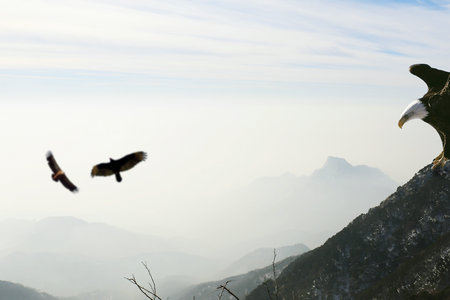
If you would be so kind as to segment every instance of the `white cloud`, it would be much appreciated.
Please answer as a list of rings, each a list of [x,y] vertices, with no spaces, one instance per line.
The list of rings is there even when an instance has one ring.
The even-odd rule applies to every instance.
[[[4,3],[0,13],[0,65],[2,69],[67,69],[142,73],[173,78],[181,78],[286,81],[305,81],[391,84],[394,79],[388,73],[397,68],[406,71],[407,66],[419,60],[443,67],[450,45],[443,37],[450,24],[447,12],[419,6],[362,4],[351,2],[246,1],[242,2],[130,1],[66,1],[33,0],[28,1]]]

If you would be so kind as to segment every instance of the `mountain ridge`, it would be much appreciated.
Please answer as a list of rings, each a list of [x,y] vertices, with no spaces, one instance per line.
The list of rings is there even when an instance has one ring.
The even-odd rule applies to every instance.
[[[438,253],[421,253],[427,248],[434,249],[433,244],[450,233],[450,176],[444,172],[436,172],[428,165],[415,174],[413,178],[388,197],[376,207],[370,209],[366,214],[362,214],[349,223],[346,227],[329,239],[321,246],[299,257],[284,270],[277,280],[281,297],[300,299],[327,299],[335,297],[342,299],[369,299],[382,298],[387,295],[410,297],[423,293],[431,295],[441,293],[447,286],[442,287],[439,283],[450,275],[450,251],[446,248]],[[441,279],[433,286],[423,284],[413,287],[414,278],[406,279],[381,293],[374,287],[403,265],[406,269],[414,258],[420,261],[420,255],[437,258],[441,257],[441,267],[436,276]],[[245,299],[250,300],[269,299],[265,286],[259,286]],[[439,262],[433,262],[434,267]]]
[[[397,188],[398,184],[378,169],[363,165],[355,167],[342,158],[329,157],[323,165],[308,176],[296,176],[289,173],[274,177],[264,177],[256,180],[249,185],[229,195],[223,199],[231,207],[238,207],[245,211],[252,211],[252,216],[259,225],[260,236],[267,232],[272,232],[290,229],[299,229],[310,232],[310,237],[320,232],[336,232],[361,213],[365,212],[370,208],[377,205]],[[300,237],[292,243],[301,242],[311,248],[321,245],[326,239],[313,238],[306,240],[306,236]],[[239,219],[234,218],[229,221],[235,224],[239,221],[245,224],[248,215],[241,214]],[[251,234],[246,234],[243,241]],[[362,199],[361,194],[367,195]],[[231,224],[223,227],[229,228]]]
[[[275,249],[276,253],[276,257],[277,261],[283,260],[291,256],[295,256],[310,250],[309,248],[303,244],[299,243],[298,244],[286,246],[275,248],[271,248],[267,247],[261,248],[256,249],[238,259],[230,264],[225,270],[220,273],[224,275],[223,277],[244,274],[250,271],[262,268],[268,265],[273,260],[274,250]]]
[[[48,294],[16,283],[5,281],[0,280],[0,299],[9,300],[63,300]]]
[[[179,293],[170,297],[170,299],[179,300],[192,299],[194,298],[198,300],[209,300],[217,297],[218,291],[217,287],[228,282],[227,287],[237,296],[242,299],[254,288],[268,278],[273,277],[273,265],[268,265],[268,266],[250,271],[243,274],[229,276],[221,280],[204,282],[185,289]],[[286,258],[275,263],[275,271],[277,274],[289,265],[298,256],[294,255]],[[229,296],[224,295],[224,299],[236,299]]]

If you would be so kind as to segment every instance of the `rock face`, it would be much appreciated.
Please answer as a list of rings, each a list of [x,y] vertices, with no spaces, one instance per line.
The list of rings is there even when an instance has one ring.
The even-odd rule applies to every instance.
[[[299,257],[282,272],[277,281],[279,299],[401,299],[418,297],[424,299],[438,299],[450,294],[450,173],[432,171],[431,164],[418,172],[409,182],[402,186],[378,206],[355,219],[341,231],[329,239],[321,246]],[[270,299],[266,284],[258,287],[247,296],[247,300],[257,300]]]

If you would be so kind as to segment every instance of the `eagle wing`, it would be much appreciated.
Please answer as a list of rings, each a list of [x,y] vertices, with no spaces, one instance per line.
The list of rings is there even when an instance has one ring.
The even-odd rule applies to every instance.
[[[68,189],[72,192],[78,192],[78,188],[69,180],[65,174],[63,174],[59,177],[59,181],[63,184],[62,185]]]
[[[46,155],[47,160],[50,168],[55,174],[59,171],[61,170],[61,169],[57,163],[51,151],[48,151]]]
[[[425,81],[428,87],[428,91],[420,100],[427,108],[430,111],[427,122],[438,132],[444,149],[444,156],[450,159],[450,144],[448,140],[450,136],[450,127],[448,124],[448,120],[450,120],[450,73],[448,72],[432,68],[430,66],[423,64],[419,64],[410,66],[410,72]]]
[[[130,169],[140,162],[146,160],[147,156],[146,152],[140,151],[138,152],[132,153],[127,155],[123,157],[117,161],[120,166],[120,171],[125,171]]]
[[[426,64],[415,64],[411,65],[409,71],[414,75],[420,78],[427,84],[428,88],[428,93],[433,92],[440,92],[444,87],[449,77],[450,73],[445,71],[433,68]]]
[[[112,167],[111,163],[101,163],[96,165],[92,168],[91,175],[92,177],[97,176],[109,176],[114,174],[115,173]]]

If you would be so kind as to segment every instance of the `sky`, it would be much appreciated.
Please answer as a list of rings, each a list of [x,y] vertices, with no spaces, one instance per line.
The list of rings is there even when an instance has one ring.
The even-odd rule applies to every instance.
[[[364,164],[378,168],[402,185],[441,151],[440,139],[431,127],[418,120],[409,122],[400,130],[397,126],[398,118],[405,107],[426,92],[426,84],[408,72],[409,66],[416,63],[426,63],[439,69],[450,70],[449,54],[450,1],[334,1],[244,0],[237,1],[43,0],[0,1],[0,119],[3,163],[0,219],[18,218],[35,219],[57,215],[67,215],[160,235],[189,236],[205,227],[201,216],[212,213],[206,207],[219,207],[224,203],[213,203],[216,196],[233,189],[245,186],[261,176],[277,176],[287,172],[299,175],[308,175],[321,166],[329,155],[342,157],[355,165]],[[124,181],[118,185],[112,178],[90,178],[92,165],[139,150],[149,153],[148,160],[122,175]],[[80,193],[74,195],[52,182],[44,154],[51,149],[59,164],[80,188]]]

